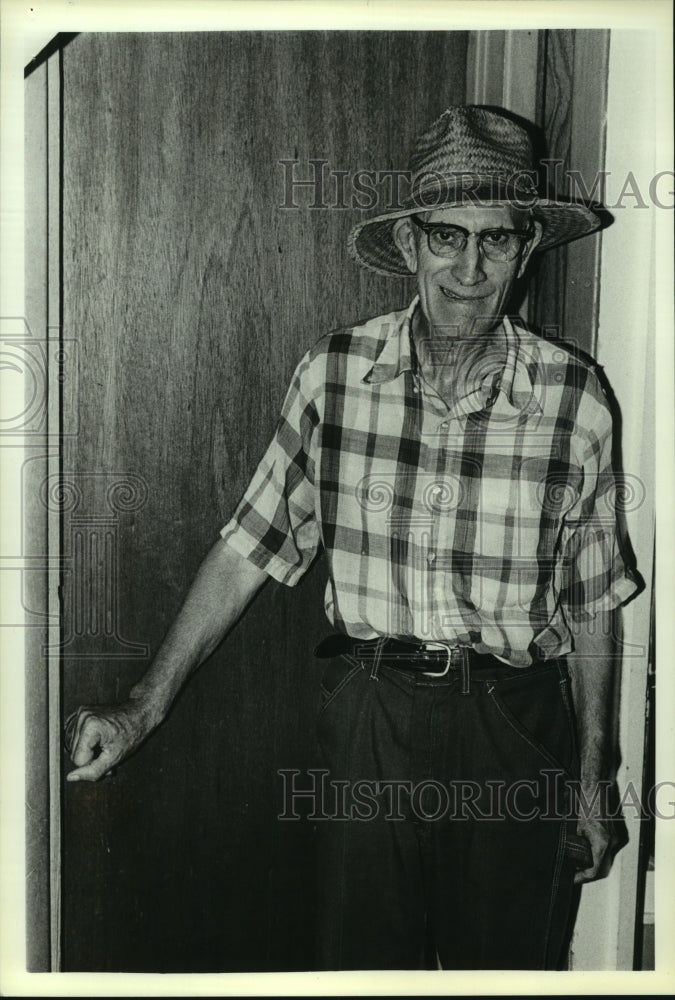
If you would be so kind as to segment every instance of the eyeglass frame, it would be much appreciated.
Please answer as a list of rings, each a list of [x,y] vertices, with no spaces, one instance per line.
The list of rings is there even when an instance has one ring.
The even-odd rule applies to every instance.
[[[494,263],[510,263],[518,258],[523,251],[527,243],[537,233],[533,225],[526,231],[515,230],[498,227],[482,230],[477,233],[473,233],[465,228],[454,223],[442,222],[433,223],[425,222],[412,213],[409,217],[414,224],[424,232],[427,238],[427,245],[430,252],[441,259],[452,259],[465,252],[469,237],[473,235],[477,238],[478,249],[482,256]],[[513,257],[495,260],[486,253],[483,246],[483,238],[490,233],[496,233],[519,237],[522,241]],[[432,249],[430,239],[432,233],[441,229],[459,230],[463,235],[464,244],[451,254],[440,254]]]

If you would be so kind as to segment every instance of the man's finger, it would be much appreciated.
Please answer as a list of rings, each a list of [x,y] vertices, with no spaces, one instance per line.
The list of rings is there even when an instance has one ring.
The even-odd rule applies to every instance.
[[[66,780],[70,782],[81,781],[97,781],[108,773],[116,761],[113,754],[104,752],[92,761],[81,766],[67,774]]]
[[[96,711],[88,706],[81,706],[66,719],[65,733],[68,744],[68,751],[71,753],[78,743],[80,739],[83,727],[92,717],[92,715],[97,715]]]
[[[575,884],[593,881],[599,878],[608,852],[610,841],[608,832],[600,822],[587,822],[580,833],[588,840],[591,850],[593,861],[591,865],[575,873]]]
[[[81,766],[90,762],[94,756],[94,752],[98,746],[103,748],[108,728],[104,722],[96,717],[91,716],[86,718],[79,732],[76,736],[71,758],[74,764]]]
[[[82,705],[78,710],[70,715],[66,721],[64,732],[66,748],[72,760],[80,742],[81,736],[84,723],[90,718],[89,710]]]
[[[599,869],[598,866],[594,865],[586,869],[576,872],[574,876],[574,883],[577,884],[593,881],[597,877]]]

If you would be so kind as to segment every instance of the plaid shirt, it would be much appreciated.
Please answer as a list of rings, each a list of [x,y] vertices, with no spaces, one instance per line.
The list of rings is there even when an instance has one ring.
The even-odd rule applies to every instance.
[[[234,515],[220,534],[231,547],[283,584],[296,585],[323,546],[330,570],[324,606],[331,625],[358,639],[385,635],[408,639],[471,643],[481,652],[491,652],[516,665],[530,665],[534,648],[546,659],[572,649],[570,624],[619,605],[637,588],[618,551],[615,508],[617,488],[611,465],[612,420],[607,401],[592,368],[557,344],[537,337],[505,317],[502,324],[505,346],[500,359],[485,357],[451,408],[422,380],[410,328],[417,297],[409,308],[324,337],[300,360],[287,395],[276,433]]]

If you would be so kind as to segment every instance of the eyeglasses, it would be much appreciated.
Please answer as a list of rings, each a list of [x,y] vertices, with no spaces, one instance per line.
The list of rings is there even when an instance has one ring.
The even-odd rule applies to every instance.
[[[522,251],[525,245],[534,236],[534,227],[524,232],[500,228],[484,230],[474,234],[462,227],[447,223],[426,223],[411,214],[410,219],[426,234],[429,249],[434,255],[445,258],[453,258],[465,250],[469,237],[475,235],[480,253],[487,259],[494,262],[509,262],[515,259]]]

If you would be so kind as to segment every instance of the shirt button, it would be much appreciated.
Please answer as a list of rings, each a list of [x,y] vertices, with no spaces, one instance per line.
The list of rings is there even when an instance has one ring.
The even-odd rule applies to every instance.
[[[440,428],[446,430],[448,429],[448,423],[447,421],[443,421],[440,425]]]
[[[436,553],[432,551],[427,556],[427,562],[432,565],[436,558]]]

